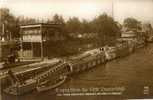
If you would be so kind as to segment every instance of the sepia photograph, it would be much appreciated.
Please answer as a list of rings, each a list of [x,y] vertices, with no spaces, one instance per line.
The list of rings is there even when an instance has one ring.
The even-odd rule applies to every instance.
[[[153,0],[0,0],[0,100],[118,100],[153,99]]]

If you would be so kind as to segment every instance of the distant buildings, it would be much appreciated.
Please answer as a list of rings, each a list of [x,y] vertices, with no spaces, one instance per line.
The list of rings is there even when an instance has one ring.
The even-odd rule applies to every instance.
[[[122,32],[121,37],[123,40],[136,40],[137,36],[136,32],[130,31],[126,31],[128,32]]]
[[[145,33],[146,31],[146,35],[149,39],[150,36],[153,36],[153,29],[151,25],[152,24],[146,23],[145,22],[142,26],[142,29]]]
[[[121,39],[125,41],[128,41],[131,45],[131,42],[133,42],[135,46],[135,48],[143,47],[145,44],[147,40],[147,36],[146,31],[143,30],[142,27],[140,29],[136,28],[138,29],[132,28],[134,29],[128,29],[124,27],[123,27],[121,35]]]

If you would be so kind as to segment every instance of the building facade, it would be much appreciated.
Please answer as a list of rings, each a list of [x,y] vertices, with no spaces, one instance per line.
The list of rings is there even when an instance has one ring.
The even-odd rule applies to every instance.
[[[52,23],[53,24],[37,23],[39,24],[35,24],[20,26],[21,43],[21,49],[20,56],[24,58],[31,58],[40,57],[42,58],[50,56],[49,54],[49,50],[48,50],[47,46],[52,46],[47,44],[51,43],[49,42],[55,41],[64,40],[64,36],[61,33],[61,26],[60,24],[56,24]]]

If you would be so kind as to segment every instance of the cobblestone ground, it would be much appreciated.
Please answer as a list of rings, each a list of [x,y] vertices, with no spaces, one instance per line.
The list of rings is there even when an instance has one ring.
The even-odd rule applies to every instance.
[[[3,99],[6,100],[73,100],[85,100],[83,99],[90,100],[105,100],[112,99],[135,98],[153,98],[153,44],[149,44],[147,47],[143,48],[128,56],[127,57],[121,58],[111,61],[104,65],[100,65],[95,68],[72,77],[64,84],[56,89],[41,93],[37,93],[35,92],[24,95],[19,97],[3,94]],[[96,93],[98,94],[93,94]]]

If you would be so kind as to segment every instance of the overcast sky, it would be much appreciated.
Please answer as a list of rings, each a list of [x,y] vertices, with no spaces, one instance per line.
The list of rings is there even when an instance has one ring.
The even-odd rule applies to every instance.
[[[56,13],[62,15],[66,19],[73,16],[79,17],[81,19],[86,19],[90,20],[99,15],[105,12],[110,15],[112,15],[112,11],[114,12],[114,17],[116,21],[118,21],[122,22],[125,18],[130,17],[138,18],[141,21],[151,21],[153,24],[153,0],[0,0],[0,7],[8,7],[10,10],[10,12],[17,16],[21,16],[23,15],[28,17],[39,18],[47,18],[52,16]],[[112,10],[112,2],[113,1],[114,5],[113,7],[114,9]]]

